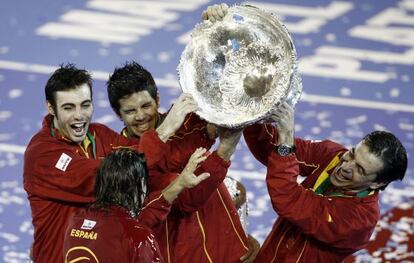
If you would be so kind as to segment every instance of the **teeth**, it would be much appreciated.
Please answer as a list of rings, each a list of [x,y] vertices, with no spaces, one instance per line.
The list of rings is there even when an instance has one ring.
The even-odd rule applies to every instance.
[[[83,124],[75,124],[71,125],[77,128],[81,128],[85,125]]]

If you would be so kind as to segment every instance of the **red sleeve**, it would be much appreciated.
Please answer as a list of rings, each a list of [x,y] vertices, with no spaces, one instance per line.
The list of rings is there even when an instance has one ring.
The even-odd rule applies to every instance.
[[[230,162],[228,162],[219,157],[216,152],[213,152],[194,173],[198,175],[204,172],[210,173],[210,177],[205,180],[195,187],[190,189],[183,190],[175,201],[173,206],[184,212],[192,212],[197,210],[204,205],[214,191],[215,191],[225,178]],[[163,189],[171,183],[178,175],[177,173],[162,173],[155,171],[150,171],[150,187],[151,191],[158,191]]]
[[[188,212],[193,212],[197,210],[204,205],[206,201],[210,198],[211,194],[216,190],[223,181],[227,173],[228,167],[230,166],[230,162],[224,160],[218,156],[216,152],[213,152],[203,163],[200,168],[196,170],[195,174],[198,175],[204,172],[210,173],[210,177],[209,177],[195,187],[190,189],[185,189],[178,197],[175,203],[181,211]]]
[[[198,147],[202,147],[208,150],[215,143],[215,139],[209,139],[205,121],[200,120],[195,114],[190,114],[186,119],[184,123],[176,133],[168,140],[167,144],[169,148],[165,149],[168,151],[168,158],[165,158],[157,163],[158,168],[163,172],[179,173],[186,165],[190,157]]]
[[[149,168],[160,164],[167,158],[166,154],[169,153],[170,149],[169,145],[161,140],[155,130],[149,130],[142,134],[140,140],[138,151],[142,152],[146,155],[147,165]]]
[[[296,152],[296,156],[300,163],[300,175],[304,176],[308,176],[321,166],[327,166],[332,159],[340,152],[345,152],[346,150],[343,146],[334,142],[328,140],[320,141],[303,140],[299,138],[295,138]]]
[[[333,246],[340,248],[359,248],[366,244],[375,226],[378,216],[376,202],[369,204],[360,202],[353,198],[333,198],[317,195],[311,189],[305,189],[300,185],[297,184],[296,180],[299,170],[298,161],[294,155],[282,157],[272,152],[269,158],[267,177],[266,180],[273,207],[279,216],[284,219],[289,221],[314,238]]]
[[[146,203],[138,217],[139,222],[149,228],[153,228],[154,227],[163,221],[164,221],[170,211],[171,205],[164,198],[160,191],[158,191],[150,194],[146,199]]]
[[[106,154],[120,148],[126,147],[134,149],[136,151],[144,153],[146,158],[147,166],[150,167],[155,165],[159,165],[164,158],[166,154],[170,149],[169,145],[163,142],[159,137],[155,130],[148,130],[142,134],[139,140],[128,138],[117,133],[104,125],[98,124],[94,124],[94,126],[98,135],[96,136],[104,136],[104,138],[101,138],[102,145],[105,149],[104,151]]]
[[[63,201],[87,203],[93,201],[93,192],[95,180],[95,174],[101,160],[91,159],[81,156],[75,151],[73,147],[68,147],[62,142],[57,141],[53,142],[29,145],[25,153],[24,170],[24,186],[28,193],[36,195],[42,198]],[[61,169],[55,168],[59,160],[67,162],[66,164],[61,164]]]
[[[164,262],[158,243],[155,237],[152,233],[146,233],[148,234],[144,237],[139,237],[137,242],[134,244],[134,248],[130,250],[133,254],[133,257],[131,261],[133,263],[160,263]]]
[[[274,148],[276,144],[278,137],[276,129],[270,124],[262,124],[258,123],[245,128],[243,132],[244,137],[247,145],[254,157],[264,165],[267,166],[268,157],[270,153]]]
[[[342,151],[346,150],[343,146],[328,140],[316,142],[318,141],[303,140],[299,138],[295,138],[296,152],[297,159],[300,161],[300,175],[307,176],[313,172],[317,168],[325,163],[320,164],[321,160],[331,159],[331,157]],[[268,123],[263,124],[255,124],[244,129],[244,137],[247,145],[252,153],[258,161],[267,166],[268,158],[270,154],[274,151],[277,144],[278,134],[276,127]],[[314,154],[316,151],[318,154]]]

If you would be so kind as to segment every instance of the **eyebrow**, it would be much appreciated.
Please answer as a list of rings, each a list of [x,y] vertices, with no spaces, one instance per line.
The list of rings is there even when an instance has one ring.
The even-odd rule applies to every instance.
[[[60,107],[71,106],[75,106],[75,103],[72,103],[68,102],[66,103],[62,103],[64,104],[60,105]],[[90,103],[93,101],[91,100],[87,99],[89,100],[85,100],[81,102],[81,105],[86,103]]]
[[[75,104],[73,103],[65,103],[59,106],[62,108],[68,106],[75,106]]]
[[[365,175],[367,174],[365,169],[362,165],[357,162],[356,163],[355,154],[355,147],[351,148],[351,153],[355,161],[355,162],[359,168],[361,168],[364,175]]]

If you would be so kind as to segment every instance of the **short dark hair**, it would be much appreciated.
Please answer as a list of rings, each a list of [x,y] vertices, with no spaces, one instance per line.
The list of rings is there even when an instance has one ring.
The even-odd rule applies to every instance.
[[[123,207],[135,215],[139,213],[142,208],[144,199],[149,191],[147,187],[145,192],[143,187],[147,186],[148,175],[148,171],[145,158],[143,153],[139,153],[131,149],[126,148],[122,148],[107,155],[102,161],[97,172],[95,187],[94,191],[96,200],[91,206],[91,208],[98,209],[105,209],[112,205],[117,205]]]
[[[120,68],[116,68],[112,74],[107,82],[107,89],[108,97],[110,104],[112,108],[119,117],[120,114],[120,107],[119,100],[127,97],[137,92],[143,91],[147,91],[154,100],[157,101],[157,87],[151,73],[142,66],[134,61],[127,62]]]
[[[59,91],[65,91],[74,89],[84,84],[88,84],[92,97],[92,80],[91,76],[89,72],[83,69],[78,69],[74,64],[69,63],[65,64],[61,64],[59,68],[56,70],[54,72],[48,80],[45,89],[45,95],[46,99],[52,106],[56,112],[56,98],[55,94]]]
[[[383,169],[377,173],[377,179],[374,181],[387,184],[379,189],[384,190],[389,183],[396,180],[402,180],[405,175],[407,167],[407,155],[406,150],[400,141],[396,136],[389,132],[383,131],[374,131],[367,135],[363,139],[363,143],[368,146],[370,152],[376,155],[383,161],[384,165]]]

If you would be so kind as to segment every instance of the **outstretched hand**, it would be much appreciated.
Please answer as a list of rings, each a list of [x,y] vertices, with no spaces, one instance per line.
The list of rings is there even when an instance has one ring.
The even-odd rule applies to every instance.
[[[176,101],[161,125],[157,128],[157,132],[159,136],[162,141],[166,142],[170,136],[174,134],[178,129],[182,125],[185,118],[188,113],[198,110],[198,106],[196,102],[193,98],[191,94],[183,93]]]
[[[197,176],[193,173],[197,168],[199,164],[206,160],[207,156],[205,154],[207,149],[203,148],[197,148],[191,156],[187,164],[179,176],[165,188],[162,192],[164,197],[168,202],[172,204],[173,202],[184,189],[194,187],[209,177],[211,175],[208,173],[203,173]]]
[[[198,165],[207,159],[207,157],[205,154],[207,150],[204,148],[197,148],[193,154],[191,156],[187,164],[177,179],[180,185],[184,188],[191,188],[197,185],[201,182],[209,177],[211,175],[208,173],[203,173],[197,176],[193,173],[197,169]]]
[[[202,19],[204,20],[208,20],[212,22],[221,21],[226,15],[228,11],[228,7],[227,4],[223,3],[221,4],[216,4],[208,7],[206,11],[205,9],[202,14]]]

